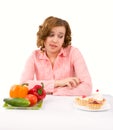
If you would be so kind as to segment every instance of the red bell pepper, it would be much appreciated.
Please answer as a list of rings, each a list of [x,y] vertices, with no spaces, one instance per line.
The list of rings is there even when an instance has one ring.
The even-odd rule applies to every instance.
[[[46,92],[44,88],[44,84],[42,82],[41,84],[43,85],[36,85],[28,91],[28,94],[32,94],[37,96],[38,101],[41,100],[43,100],[45,98],[46,94]]]

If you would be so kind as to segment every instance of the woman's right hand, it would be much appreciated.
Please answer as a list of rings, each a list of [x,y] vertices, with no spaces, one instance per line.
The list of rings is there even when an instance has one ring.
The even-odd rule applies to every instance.
[[[55,87],[68,87],[72,88],[73,87],[77,87],[80,82],[80,80],[76,77],[71,77],[61,80],[56,80],[55,83]]]

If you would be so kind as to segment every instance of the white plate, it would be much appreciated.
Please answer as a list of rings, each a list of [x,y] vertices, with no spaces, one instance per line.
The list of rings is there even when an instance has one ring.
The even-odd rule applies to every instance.
[[[102,109],[95,110],[89,109],[89,108],[85,106],[81,106],[79,105],[75,102],[74,101],[74,106],[78,109],[86,111],[92,111],[97,112],[102,111],[106,111],[111,109],[111,107],[109,103],[105,103],[101,108]]]

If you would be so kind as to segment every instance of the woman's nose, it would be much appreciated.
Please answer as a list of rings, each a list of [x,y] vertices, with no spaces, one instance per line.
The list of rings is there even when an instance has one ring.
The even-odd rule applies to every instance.
[[[53,37],[53,42],[57,42],[57,37]]]

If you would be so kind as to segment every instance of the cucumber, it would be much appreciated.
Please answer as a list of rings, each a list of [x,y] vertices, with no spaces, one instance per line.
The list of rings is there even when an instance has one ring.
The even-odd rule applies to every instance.
[[[22,98],[5,98],[3,101],[8,104],[12,106],[19,107],[28,107],[30,105],[30,101],[28,99]]]

